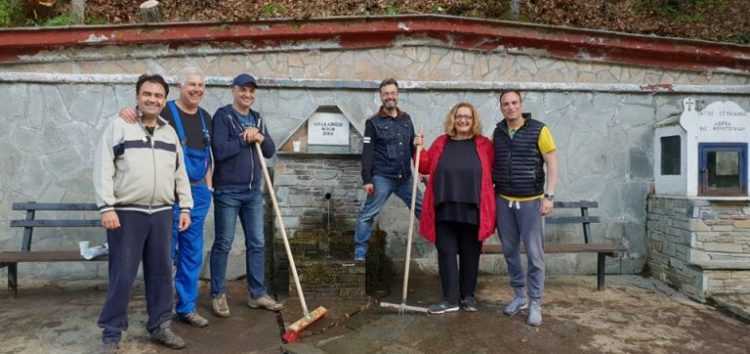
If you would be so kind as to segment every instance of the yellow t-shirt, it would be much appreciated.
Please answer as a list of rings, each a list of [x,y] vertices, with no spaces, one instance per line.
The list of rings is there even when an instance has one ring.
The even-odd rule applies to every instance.
[[[556,150],[556,146],[553,139],[551,133],[546,125],[542,129],[539,135],[538,142],[538,148],[542,154],[546,154],[552,152]],[[515,201],[522,202],[535,200],[543,198],[543,194],[535,196],[527,197],[509,197],[501,194],[500,196],[505,199],[509,201]],[[516,130],[510,130],[511,136],[513,136]]]

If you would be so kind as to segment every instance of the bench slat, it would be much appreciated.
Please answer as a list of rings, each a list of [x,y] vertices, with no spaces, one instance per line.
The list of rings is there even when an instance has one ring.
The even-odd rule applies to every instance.
[[[589,208],[598,208],[598,201],[592,201],[582,200],[580,201],[554,201],[554,208],[580,208],[584,207]]]
[[[79,251],[33,251],[29,252],[0,252],[0,263],[11,263],[34,262],[45,262],[68,261],[87,261],[81,256]],[[93,258],[92,260],[100,261],[107,260],[107,255]]]
[[[12,209],[15,210],[70,210],[74,211],[81,210],[99,210],[95,203],[46,203],[24,202],[18,202],[12,204]]]
[[[562,244],[544,245],[544,253],[588,253],[611,252],[621,252],[625,251],[625,248],[621,246],[604,243],[591,243],[587,244]],[[487,254],[502,254],[502,245],[497,244],[483,245],[483,252]],[[522,253],[526,252],[524,248],[520,248]]]
[[[11,220],[10,225],[12,227],[95,227],[101,225],[101,220],[97,219],[66,220],[52,220],[39,219],[35,220]]]
[[[548,216],[544,219],[546,224],[570,224],[593,223],[599,223],[601,219],[597,216]]]

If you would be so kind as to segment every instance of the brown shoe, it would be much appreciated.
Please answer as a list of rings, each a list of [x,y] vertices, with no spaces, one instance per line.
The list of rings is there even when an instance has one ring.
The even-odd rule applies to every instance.
[[[230,311],[227,302],[225,293],[221,293],[214,297],[213,297],[211,302],[212,306],[212,311],[215,316],[219,317],[226,318],[230,317]]]
[[[251,296],[248,300],[248,306],[251,308],[263,308],[267,310],[274,311],[279,311],[285,307],[282,303],[277,302],[268,295],[264,295],[264,296],[254,299]]]
[[[209,325],[209,321],[205,318],[200,315],[195,311],[193,311],[184,315],[177,314],[173,317],[177,320],[188,324],[195,327],[205,327]]]
[[[170,327],[164,327],[158,329],[154,331],[150,334],[151,340],[160,343],[169,348],[174,349],[180,349],[185,348],[186,344],[183,339],[173,332]]]

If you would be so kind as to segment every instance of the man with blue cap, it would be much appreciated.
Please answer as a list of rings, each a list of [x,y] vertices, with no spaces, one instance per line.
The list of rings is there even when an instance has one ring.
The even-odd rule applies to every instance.
[[[245,235],[247,280],[249,293],[248,306],[252,308],[262,308],[273,311],[280,311],[284,306],[270,297],[264,284],[264,252],[263,201],[261,192],[262,178],[261,164],[254,145],[259,143],[264,158],[271,158],[275,151],[275,145],[262,121],[259,112],[250,109],[255,100],[257,84],[254,76],[244,73],[234,78],[232,82],[233,103],[218,109],[213,118],[213,136],[212,145],[215,161],[213,180],[215,189],[214,200],[215,238],[210,257],[212,310],[217,317],[230,317],[230,312],[226,297],[226,272],[228,257],[233,241],[237,217],[239,217]]]

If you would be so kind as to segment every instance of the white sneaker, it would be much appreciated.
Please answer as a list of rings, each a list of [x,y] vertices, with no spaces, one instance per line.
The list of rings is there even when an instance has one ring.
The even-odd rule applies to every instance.
[[[212,309],[213,314],[218,317],[226,318],[230,317],[230,311],[227,302],[226,295],[225,293],[221,293],[214,297],[213,297],[211,301]]]
[[[528,306],[526,297],[523,297],[516,295],[509,304],[505,307],[503,313],[509,316],[513,316],[522,310],[527,309]]]
[[[529,309],[528,317],[527,322],[530,326],[540,326],[542,323],[542,310],[541,305],[539,300],[535,299],[531,301]]]
[[[265,294],[264,296],[254,299],[251,296],[248,300],[248,306],[251,308],[264,308],[271,311],[278,311],[284,308],[284,305],[276,301],[269,296]]]

